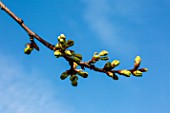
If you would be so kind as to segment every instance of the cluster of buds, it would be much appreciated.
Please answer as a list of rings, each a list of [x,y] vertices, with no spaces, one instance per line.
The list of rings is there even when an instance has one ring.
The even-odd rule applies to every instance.
[[[106,50],[104,50],[99,53],[95,52],[93,56],[91,61],[93,62],[91,63],[94,63],[100,60],[109,60],[109,59],[108,55],[107,57],[108,53]]]
[[[55,47],[56,47],[57,50],[54,51],[54,56],[55,54],[56,58],[62,57],[64,55],[68,56],[74,60],[76,62],[81,62],[82,58],[82,55],[80,54],[76,54],[73,50],[69,50],[66,48],[73,46],[74,45],[74,41],[72,40],[66,40],[66,38],[64,34],[60,34],[62,35],[58,36],[58,42]]]
[[[65,80],[69,75],[70,77],[70,79],[72,86],[77,86],[78,84],[78,76],[76,75],[82,76],[80,77],[87,78],[88,77],[88,73],[81,70],[81,69],[78,69],[74,70],[68,70],[62,73],[60,77],[62,79],[60,80]]]

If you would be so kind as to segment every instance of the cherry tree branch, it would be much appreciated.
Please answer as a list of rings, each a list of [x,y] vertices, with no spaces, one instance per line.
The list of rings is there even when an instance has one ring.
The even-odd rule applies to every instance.
[[[42,38],[25,25],[23,20],[15,15],[12,11],[10,11],[0,0],[0,8],[4,11],[11,17],[26,31],[30,38],[31,43],[28,43],[24,51],[26,54],[30,54],[33,49],[39,50],[39,48],[34,41],[34,37],[36,39],[49,49],[54,51],[54,56],[55,54],[56,58],[63,57],[69,63],[70,67],[70,69],[62,73],[60,77],[63,80],[69,76],[73,86],[77,86],[77,82],[78,78],[76,75],[79,75],[84,78],[87,78],[88,74],[88,73],[83,71],[85,70],[83,69],[88,68],[95,71],[107,74],[107,75],[115,80],[118,80],[118,78],[116,74],[123,75],[129,78],[132,73],[135,76],[142,76],[142,72],[146,72],[147,70],[147,68],[139,68],[141,61],[141,59],[138,55],[135,59],[134,67],[131,69],[127,69],[115,70],[114,68],[118,66],[120,63],[120,61],[116,60],[115,60],[111,62],[106,62],[106,64],[101,68],[95,66],[95,63],[101,60],[103,60],[105,61],[110,59],[107,57],[108,53],[106,50],[104,50],[99,53],[95,52],[90,61],[84,62],[82,60],[82,55],[76,53],[72,50],[67,49],[75,44],[73,40],[66,40],[66,38],[64,34],[61,34],[58,38],[58,43],[55,45],[52,44],[48,42]],[[81,69],[77,69],[77,65],[81,67]]]

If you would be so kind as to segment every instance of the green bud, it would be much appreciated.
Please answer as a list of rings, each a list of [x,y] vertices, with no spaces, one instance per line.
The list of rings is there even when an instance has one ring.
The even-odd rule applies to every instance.
[[[54,54],[58,59],[61,55],[62,57],[62,53],[58,50],[57,49],[54,53]]]
[[[71,82],[72,86],[75,86],[75,88],[78,84],[77,80],[75,80]]]
[[[24,53],[28,55],[31,54],[31,53],[33,49],[31,46],[31,44],[26,44],[26,48],[24,49]]]
[[[69,76],[68,72],[63,72],[60,77],[63,81],[65,79]]]
[[[86,72],[81,71],[77,73],[79,75],[84,78],[87,78],[88,77],[88,73]]]
[[[98,54],[101,56],[105,56],[109,53],[105,50],[102,51]]]
[[[121,70],[120,69],[119,74],[123,75],[127,77],[130,77],[131,73],[129,70]]]
[[[72,54],[70,50],[65,50],[65,54],[69,56],[73,55]]]
[[[72,56],[74,57],[70,57],[76,62],[81,62],[81,59],[77,58],[79,57]]]
[[[73,74],[73,75],[70,76],[70,79],[71,81],[78,80],[78,77],[77,76]]]
[[[74,45],[74,41],[73,40],[69,40],[66,42],[66,46],[69,47]]]
[[[110,57],[101,57],[100,59],[105,61],[110,59],[108,58]]]
[[[142,76],[142,72],[138,70],[134,71],[133,74],[134,76],[138,76],[138,77]]]
[[[111,62],[107,62],[104,66],[104,69],[107,70],[111,70],[112,69],[111,64]]]
[[[74,56],[80,59],[81,61],[82,59],[82,55],[80,54],[74,54]]]
[[[120,61],[118,60],[114,60],[111,64],[112,68],[114,68],[120,64]]]

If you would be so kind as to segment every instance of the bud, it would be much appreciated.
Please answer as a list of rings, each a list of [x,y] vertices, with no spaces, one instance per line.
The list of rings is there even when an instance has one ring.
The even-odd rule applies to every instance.
[[[98,61],[99,59],[100,61],[100,56],[98,55],[93,55],[92,60],[94,62]]]
[[[72,54],[70,50],[65,50],[65,54],[69,56],[73,55]]]
[[[65,35],[64,34],[60,34],[62,35],[58,36],[58,39],[59,43],[64,44],[66,41]]]
[[[71,58],[76,62],[81,62],[81,59],[77,58],[79,57],[72,56]]]
[[[147,72],[148,70],[148,68],[142,68],[138,70],[142,72]]]
[[[105,56],[109,53],[105,50],[102,51],[98,54],[101,56]]]
[[[57,43],[55,47],[58,49],[62,48],[61,47],[61,45]]]
[[[108,71],[107,74],[108,76],[113,77],[114,75],[112,72]]]
[[[24,49],[24,53],[28,55],[31,54],[31,53],[33,49],[31,46],[32,45],[28,43],[27,45],[26,43],[26,48]]]
[[[87,78],[88,77],[88,73],[86,72],[81,71],[77,73],[79,75],[84,78]]]
[[[101,57],[100,59],[105,61],[110,59],[108,58],[110,57]]]
[[[73,62],[73,68],[76,69],[78,65],[76,62]]]
[[[54,54],[58,59],[61,55],[62,57],[62,53],[58,50],[57,49],[54,53]]]
[[[134,67],[138,68],[141,62],[141,60],[140,56],[136,56],[135,61]]]
[[[118,60],[114,60],[114,62],[113,60],[111,64],[112,68],[114,68],[120,64],[120,61]]]
[[[134,71],[133,74],[134,76],[138,76],[138,77],[142,76],[142,72],[138,70]]]
[[[80,54],[74,54],[74,56],[80,59],[81,61],[82,59],[82,55]]]
[[[121,70],[120,69],[119,74],[123,75],[127,77],[130,77],[131,73],[129,70]]]
[[[62,80],[66,79],[69,75],[67,71],[65,72],[63,72],[60,77]]]
[[[72,40],[68,40],[66,43],[67,48],[74,45],[74,41]]]
[[[111,64],[111,62],[107,62],[104,66],[104,70],[111,70],[112,69]]]
[[[71,82],[72,86],[75,86],[75,88],[78,84],[77,80],[75,80]]]
[[[73,74],[73,75],[70,76],[70,79],[71,81],[78,80],[78,77],[77,76]]]

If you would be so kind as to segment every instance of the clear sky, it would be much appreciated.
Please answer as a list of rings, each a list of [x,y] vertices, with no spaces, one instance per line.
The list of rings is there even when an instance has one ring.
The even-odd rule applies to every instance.
[[[89,60],[95,51],[107,50],[109,53],[110,60],[118,59],[122,62],[117,69],[127,69],[133,67],[134,58],[139,54],[142,59],[142,63],[141,67],[146,67],[150,70],[140,78],[132,77],[128,78],[121,76],[118,81],[114,81],[102,73],[91,71],[87,69],[89,76],[87,79],[79,78],[79,83],[78,87],[72,87],[70,83],[69,79],[63,81],[59,79],[60,74],[69,68],[68,63],[63,59],[56,59],[51,51],[38,42],[40,48],[40,52],[33,51],[29,56],[24,54],[25,44],[29,42],[29,38],[26,32],[12,19],[4,12],[0,10],[0,42],[1,46],[0,55],[0,113],[168,113],[170,106],[170,57],[170,0],[3,0],[1,1],[18,16],[24,20],[25,24],[31,28],[35,32],[49,42],[56,44],[58,35],[64,33],[68,39],[73,39],[75,42],[75,46],[71,48],[84,56],[83,61]],[[102,62],[97,65],[101,68],[104,63]]]

